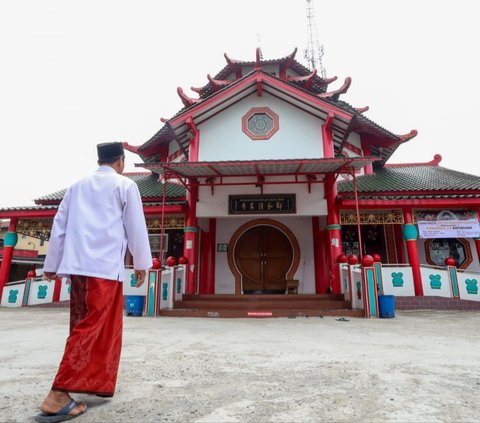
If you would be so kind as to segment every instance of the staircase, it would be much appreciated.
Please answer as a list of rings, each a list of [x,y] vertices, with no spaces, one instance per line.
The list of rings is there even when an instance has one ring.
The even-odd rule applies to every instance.
[[[287,295],[263,294],[252,295],[218,294],[211,295],[203,294],[184,294],[181,301],[175,301],[173,309],[160,311],[159,316],[182,317],[214,317],[225,318],[260,317],[287,317],[291,318],[300,317],[332,316],[351,317],[363,317],[363,310],[352,310],[350,302],[344,300],[343,295],[339,294],[310,294],[306,295],[300,294]]]

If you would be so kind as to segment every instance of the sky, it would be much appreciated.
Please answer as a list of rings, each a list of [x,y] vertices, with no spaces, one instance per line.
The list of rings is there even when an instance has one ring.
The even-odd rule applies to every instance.
[[[261,47],[265,59],[284,57],[298,47],[297,60],[305,64],[302,53],[307,45],[306,0],[245,0],[238,2],[214,0],[93,0],[0,0],[0,207],[33,205],[34,199],[64,188],[96,169],[96,143],[126,140],[131,145],[141,145],[162,127],[160,118],[169,118],[183,107],[176,90],[180,85],[189,96],[197,97],[189,88],[207,84],[207,74],[215,75],[226,65],[224,53],[235,59],[253,61],[256,47]],[[337,76],[338,80],[328,87],[332,90],[340,87],[347,76],[352,78],[352,86],[341,98],[355,107],[370,106],[366,116],[397,135],[419,130],[417,137],[400,147],[389,162],[430,162],[435,154],[443,156],[442,166],[479,176],[477,114],[480,97],[480,61],[478,57],[479,28],[475,0],[438,1],[406,0],[314,0],[315,20],[319,40],[324,49],[323,63],[328,77]],[[138,156],[127,152],[127,171],[140,171],[132,165],[141,161]]]

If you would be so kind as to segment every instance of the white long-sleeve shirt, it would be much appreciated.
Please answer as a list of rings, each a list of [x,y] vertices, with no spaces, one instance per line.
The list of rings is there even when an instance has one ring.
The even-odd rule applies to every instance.
[[[68,189],[60,205],[54,220],[47,254],[43,271],[53,272],[60,276],[79,275],[90,276],[123,281],[124,277],[124,260],[127,246],[132,255],[135,269],[146,270],[152,266],[152,259],[141,199],[137,186],[132,180],[119,174],[109,166],[100,166],[94,174],[79,181]]]

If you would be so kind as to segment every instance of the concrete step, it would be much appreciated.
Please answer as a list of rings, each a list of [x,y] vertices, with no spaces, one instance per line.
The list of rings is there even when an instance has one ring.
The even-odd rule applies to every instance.
[[[161,310],[159,315],[165,317],[198,317],[221,318],[274,318],[283,317],[290,318],[305,317],[303,318],[328,316],[354,318],[361,318],[365,316],[362,310],[340,309],[318,310],[308,309],[269,309],[247,310],[232,309],[226,310],[191,309],[173,309],[169,310]]]
[[[254,300],[279,300],[284,299],[290,301],[326,300],[343,300],[344,298],[343,294],[270,294],[183,294],[183,300],[197,300],[220,301],[242,301],[246,302]]]
[[[328,300],[324,299],[308,300],[294,301],[287,299],[275,299],[277,300],[255,298],[249,301],[208,300],[190,300],[174,301],[174,309],[191,309],[222,310],[236,310],[279,309],[296,309],[315,310],[338,309],[346,309],[351,308],[349,302],[340,300]]]

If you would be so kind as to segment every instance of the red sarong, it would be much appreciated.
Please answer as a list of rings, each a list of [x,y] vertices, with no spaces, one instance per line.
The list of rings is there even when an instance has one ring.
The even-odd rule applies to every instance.
[[[70,304],[70,334],[66,342],[65,351],[51,390],[81,393],[94,394],[108,397],[114,394],[119,365],[122,341],[123,301],[123,291],[121,282],[92,277],[72,276]]]

